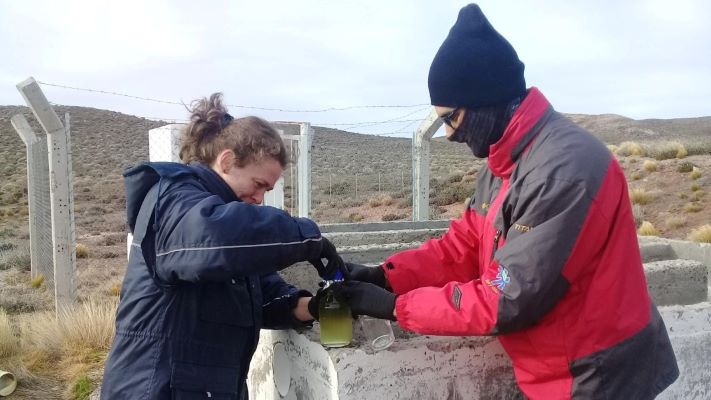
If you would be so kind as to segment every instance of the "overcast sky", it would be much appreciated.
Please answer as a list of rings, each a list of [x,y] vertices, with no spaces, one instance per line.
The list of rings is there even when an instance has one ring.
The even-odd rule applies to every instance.
[[[372,105],[421,106],[400,108],[368,108],[312,113],[230,108],[234,115],[254,114],[273,120],[301,120],[320,125],[392,120],[397,122],[352,127],[333,125],[354,131],[379,134],[395,132],[408,138],[428,109],[427,73],[433,57],[466,1],[263,1],[152,1],[148,0],[94,1],[64,0],[60,1],[0,0],[0,104],[22,104],[15,85],[30,76],[42,82],[116,92],[170,101],[186,101],[222,90],[228,104],[291,110],[311,110]],[[494,27],[511,42],[525,65],[526,85],[539,87],[557,110],[564,112],[592,114],[613,113],[638,119],[711,116],[711,2],[702,0],[550,1],[489,1],[478,2]],[[102,108],[152,118],[187,119],[183,106],[154,103],[129,98],[44,86],[43,90],[52,103]]]

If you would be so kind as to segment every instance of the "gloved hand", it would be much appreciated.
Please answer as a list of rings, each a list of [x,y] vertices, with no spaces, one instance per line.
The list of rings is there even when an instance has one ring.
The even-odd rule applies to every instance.
[[[381,319],[397,320],[393,315],[395,306],[396,295],[376,285],[370,283],[351,280],[351,281],[336,282],[330,286],[334,291],[335,295],[342,299],[350,306],[352,314],[357,315],[366,315]]]
[[[349,279],[349,273],[345,266],[334,245],[329,240],[324,237],[321,238],[322,246],[321,252],[318,259],[308,260],[316,269],[320,277],[324,279],[333,279],[335,275],[336,271],[340,270],[342,272],[344,279]],[[326,259],[327,261],[326,265],[324,265],[322,259]]]
[[[350,275],[350,279],[374,284],[382,288],[386,288],[386,280],[385,273],[382,266],[370,267],[364,265],[346,262],[345,266],[348,270]]]
[[[324,293],[324,288],[319,288],[314,296],[309,300],[308,305],[308,310],[311,315],[315,320],[319,321],[319,303]]]

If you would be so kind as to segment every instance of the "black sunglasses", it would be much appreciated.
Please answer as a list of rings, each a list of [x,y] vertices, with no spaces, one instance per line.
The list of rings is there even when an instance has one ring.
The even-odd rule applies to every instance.
[[[443,123],[454,129],[452,122],[457,116],[459,111],[460,111],[460,108],[455,108],[455,109],[443,115],[439,116]]]

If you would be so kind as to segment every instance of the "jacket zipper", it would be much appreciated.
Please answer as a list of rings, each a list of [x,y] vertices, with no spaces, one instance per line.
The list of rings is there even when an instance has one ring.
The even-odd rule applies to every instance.
[[[502,230],[497,230],[495,233],[494,239],[493,242],[493,248],[491,254],[490,260],[491,262],[494,258],[494,255],[498,247],[499,240],[502,233]]]

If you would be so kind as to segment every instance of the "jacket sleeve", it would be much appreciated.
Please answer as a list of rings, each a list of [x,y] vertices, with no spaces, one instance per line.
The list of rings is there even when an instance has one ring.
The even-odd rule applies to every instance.
[[[441,238],[428,240],[418,248],[399,252],[386,259],[383,265],[387,279],[394,293],[401,294],[420,287],[433,286],[441,286],[450,281],[469,281],[476,276],[478,269],[478,254],[479,248],[476,218],[482,218],[473,210],[467,209],[461,218],[452,221],[448,230]]]
[[[293,310],[299,298],[304,297],[312,297],[311,293],[305,290],[300,290],[284,281],[277,273],[269,273],[260,277],[263,302],[262,310],[263,328],[268,329],[297,329],[311,327],[311,321],[301,321],[295,318],[293,314]]]
[[[523,329],[535,323],[554,307],[570,286],[562,272],[566,264],[575,263],[585,265],[590,262],[607,236],[599,227],[607,224],[590,224],[591,220],[606,218],[600,213],[594,211],[594,203],[585,189],[572,182],[549,180],[531,183],[521,191],[519,205],[522,209],[507,210],[513,217],[504,247],[495,252],[482,277],[462,283],[452,281],[441,287],[428,287],[413,290],[398,297],[396,307],[398,322],[406,329],[425,334],[450,335],[480,335],[504,333]],[[516,229],[515,225],[529,229]]]
[[[156,206],[155,219],[158,228],[155,242],[156,252],[156,273],[160,279],[170,283],[181,281],[197,282],[226,280],[236,276],[258,275],[282,269],[297,262],[317,258],[321,250],[321,236],[317,225],[309,219],[291,217],[288,213],[273,207],[261,206],[235,201],[226,203],[218,196],[205,191],[190,181],[171,184],[170,189],[160,196]]]

